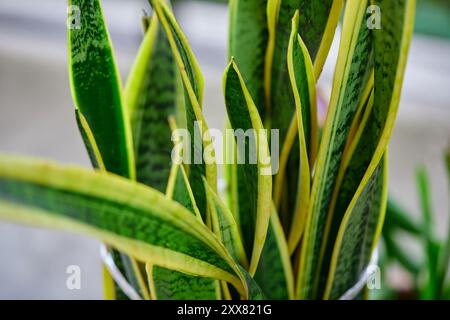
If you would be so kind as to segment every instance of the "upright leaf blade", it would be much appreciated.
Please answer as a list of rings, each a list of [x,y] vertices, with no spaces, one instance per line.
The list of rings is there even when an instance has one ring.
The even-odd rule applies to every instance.
[[[169,116],[175,116],[178,109],[179,96],[177,89],[178,76],[175,61],[169,43],[156,15],[149,19],[148,28],[131,72],[128,79],[125,91],[125,99],[130,117],[133,134],[134,148],[136,163],[136,172],[138,181],[161,191],[165,191],[171,164],[171,132],[168,121]]]
[[[343,0],[269,0],[267,8],[269,39],[265,64],[265,79],[266,101],[271,112],[272,120],[272,127],[281,129],[280,137],[283,142],[291,119],[295,111],[293,97],[289,87],[285,85],[289,80],[286,55],[291,31],[291,22],[296,10],[299,10],[299,32],[309,51],[311,57],[314,62],[320,50],[320,55],[318,70],[321,70],[331,44],[340,13],[343,4]],[[317,79],[319,74],[315,74]]]
[[[296,117],[295,121],[298,132],[299,142],[299,179],[297,191],[297,198],[294,210],[292,214],[292,223],[289,232],[289,251],[292,253],[295,249],[303,233],[305,226],[310,194],[310,162],[313,166],[313,159],[317,143],[317,138],[314,133],[317,133],[316,114],[316,102],[315,81],[313,71],[313,65],[306,47],[298,33],[298,12],[296,12],[292,22],[292,29],[288,49],[287,59],[290,81],[294,96],[296,111]],[[303,118],[308,117],[312,120],[305,123],[310,123],[311,128],[305,130]],[[309,130],[312,134],[310,144],[311,149],[308,149],[308,144],[306,140],[306,134]],[[310,159],[307,154],[310,154]]]
[[[73,98],[77,112],[79,128],[94,167],[99,166],[103,169],[131,179],[135,178],[134,156],[132,146],[132,138],[127,115],[124,109],[121,92],[121,84],[114,58],[112,46],[107,28],[103,16],[100,0],[69,0],[69,6],[76,6],[79,13],[79,25],[68,29],[68,55],[69,75]],[[132,258],[121,255],[129,281],[135,283],[134,279],[141,279],[138,270],[126,267],[133,264]],[[118,265],[123,263],[115,259]]]
[[[225,71],[224,76],[224,92],[226,108],[231,125],[235,131],[240,130],[245,141],[243,146],[238,146],[238,157],[244,160],[244,164],[238,166],[241,187],[246,189],[240,192],[239,207],[239,213],[244,243],[247,253],[251,258],[249,272],[252,276],[256,270],[266,236],[270,218],[270,211],[272,192],[272,181],[269,151],[266,134],[257,110],[234,61],[232,60]],[[250,162],[251,157],[256,160],[254,164]],[[244,136],[248,134],[248,142]]]
[[[426,299],[436,299],[438,295],[437,282],[437,276],[438,246],[435,241],[433,235],[433,214],[431,204],[431,195],[428,176],[424,168],[420,167],[417,171],[416,176],[419,199],[419,203],[421,208],[422,218],[422,241],[424,256],[424,266],[423,270],[426,276],[426,280],[421,292],[421,298]]]
[[[230,25],[229,34],[229,58],[234,57],[235,61],[239,64],[241,72],[250,94],[254,99],[254,101],[263,122],[265,118],[264,87],[264,62],[268,38],[266,9],[268,0],[231,0],[229,3],[229,21]]]
[[[379,165],[365,185],[354,204],[344,217],[337,236],[324,297],[326,299],[337,299],[349,289],[354,286],[368,265],[378,240],[384,220],[384,216],[386,211],[387,197],[387,155]]]
[[[352,120],[360,100],[371,69],[371,60],[372,48],[370,36],[370,31],[366,26],[365,16],[368,0],[364,1],[352,1],[347,3],[344,19],[343,29],[337,65],[333,82],[333,87],[331,99],[317,160],[313,181],[300,262],[300,267],[297,292],[301,298],[310,299],[315,297],[317,288],[320,249],[322,241],[326,217],[335,181]]]
[[[259,283],[264,295],[267,299],[284,300],[294,298],[294,276],[287,244],[283,230],[274,206],[272,206],[271,213],[270,223],[267,236],[255,276],[255,280]]]
[[[99,0],[70,0],[69,5],[78,6],[80,14],[80,28],[69,28],[68,36],[69,70],[73,98],[77,109],[82,113],[91,129],[107,170],[125,177],[134,178],[135,174],[131,133],[127,115],[124,109],[121,92],[121,84],[114,58],[112,47]]]
[[[207,193],[207,197],[208,203],[211,209],[212,223],[214,233],[217,235],[233,258],[244,267],[248,268],[248,262],[236,221],[234,219],[233,215],[219,197],[205,181],[205,189]]]
[[[191,159],[191,163],[189,166],[189,180],[199,209],[203,219],[207,220],[207,210],[206,197],[202,177],[205,176],[211,187],[216,191],[216,166],[214,161],[205,162],[203,157],[205,150],[212,150],[210,156],[214,159],[214,154],[212,146],[212,140],[207,126],[201,111],[202,96],[203,88],[203,79],[196,60],[188,44],[186,39],[169,8],[160,0],[149,0],[163,27],[171,48],[180,73],[183,85],[185,97],[185,107],[187,128],[193,140],[190,151]]]
[[[279,181],[285,180],[286,199],[284,207],[280,207],[276,198],[276,203],[285,226],[291,225],[292,214],[296,209],[297,198],[300,175],[299,168],[299,144],[296,138],[297,133],[295,111],[295,100],[290,82],[287,60],[287,51],[291,33],[292,19],[296,11],[299,11],[296,28],[301,36],[312,60],[317,63],[316,70],[321,70],[331,44],[343,3],[341,0],[268,0],[268,15],[269,39],[265,64],[265,79],[266,103],[271,119],[271,128],[279,129],[280,147],[284,156],[280,160],[280,168],[287,167],[276,175]],[[311,111],[305,106],[302,110],[303,114],[303,128],[308,152],[313,163],[317,150],[317,142],[318,134],[315,102]],[[320,58],[316,60],[317,55],[320,50]],[[279,184],[275,190],[282,189]],[[317,71],[316,79],[321,72]],[[290,173],[283,177],[284,172]],[[312,101],[316,97],[310,97]]]
[[[341,163],[329,210],[322,249],[321,256],[323,266],[322,271],[327,272],[333,244],[343,217],[353,198],[358,197],[357,190],[361,186],[361,182],[369,177],[375,169],[386,149],[394,124],[399,103],[399,94],[401,90],[404,71],[413,26],[415,2],[406,0],[400,1],[376,1],[383,13],[383,24],[382,29],[372,31],[374,51],[374,91],[369,97],[363,118],[356,133],[348,147]]]

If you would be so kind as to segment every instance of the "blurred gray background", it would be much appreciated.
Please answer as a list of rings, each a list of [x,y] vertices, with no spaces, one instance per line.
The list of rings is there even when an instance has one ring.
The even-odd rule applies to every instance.
[[[67,73],[66,26],[66,0],[13,0],[0,2],[0,152],[21,154],[52,159],[58,162],[76,164],[89,167],[89,162],[76,126]],[[439,235],[444,235],[449,214],[448,188],[443,161],[443,152],[450,144],[450,40],[416,35],[413,41],[397,123],[390,145],[390,191],[403,206],[419,216],[414,177],[416,165],[425,165],[430,173],[433,200]],[[0,299],[102,299],[102,289],[99,256],[99,242],[76,235],[9,224],[0,222]],[[175,13],[198,59],[205,78],[204,110],[210,128],[224,128],[225,110],[222,97],[221,76],[226,65],[227,9],[223,4],[191,1],[182,1],[175,6]],[[124,82],[142,38],[140,22],[142,10],[151,11],[146,1],[104,0],[103,7]],[[336,40],[319,85],[324,98],[328,97],[338,45]],[[81,290],[67,290],[66,285],[68,265],[78,265],[81,269]]]

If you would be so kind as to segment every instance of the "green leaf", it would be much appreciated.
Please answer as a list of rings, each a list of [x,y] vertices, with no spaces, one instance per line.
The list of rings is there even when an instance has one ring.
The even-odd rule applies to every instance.
[[[377,1],[376,3],[383,13],[383,25],[381,30],[372,30],[374,57],[374,90],[369,97],[362,120],[353,138],[346,147],[336,180],[332,198],[328,213],[323,243],[321,251],[321,279],[327,277],[323,273],[327,271],[334,240],[343,217],[363,180],[372,174],[385,151],[393,128],[399,103],[399,96],[402,86],[402,81],[413,27],[414,15],[414,1],[402,1]]]
[[[387,195],[387,157],[386,155],[365,185],[364,188],[357,199],[348,210],[343,218],[337,237],[330,266],[329,274],[324,296],[325,299],[337,299],[349,289],[354,286],[359,279],[363,271],[367,268],[379,237],[384,220],[384,216],[386,211]]]
[[[213,279],[195,276],[147,264],[147,271],[148,277],[152,279],[150,286],[152,294],[152,299],[157,300],[216,300],[220,295],[220,287],[217,281]]]
[[[408,254],[400,246],[396,241],[394,233],[390,231],[386,231],[384,227],[383,232],[383,239],[388,257],[394,259],[404,268],[415,276],[419,276],[418,275],[420,271],[420,267],[417,262],[410,258]],[[387,210],[386,217],[390,214]]]
[[[243,245],[237,224],[233,216],[233,215],[216,193],[215,193],[205,180],[205,187],[208,204],[209,204],[212,218],[212,225],[214,233],[217,235],[233,258],[239,263],[246,268],[248,268],[248,262]]]
[[[229,120],[236,136],[240,131],[242,139],[236,140],[238,159],[244,160],[238,165],[239,193],[239,214],[244,244],[247,255],[251,257],[249,273],[254,276],[264,244],[270,219],[272,191],[272,182],[270,156],[267,140],[267,136],[257,110],[233,59],[225,70],[223,84],[225,100]]]
[[[431,197],[430,192],[429,179],[425,169],[421,167],[417,170],[416,178],[417,176],[417,183],[419,198],[419,202],[422,214],[422,242],[424,253],[424,269],[426,276],[426,282],[421,293],[422,298],[427,299],[436,299],[438,294],[437,289],[437,263],[438,249],[435,243],[433,229],[433,214],[431,206]]]
[[[171,132],[168,121],[169,116],[175,116],[179,107],[179,94],[177,90],[179,78],[176,64],[167,38],[159,23],[156,14],[149,21],[148,28],[128,79],[125,91],[125,99],[130,117],[133,136],[136,165],[136,172],[138,181],[161,191],[165,190],[170,170],[172,145],[171,140]]]
[[[209,152],[210,157],[214,159],[214,153],[212,140],[201,110],[203,86],[203,79],[196,60],[187,42],[186,38],[182,32],[168,6],[160,0],[149,0],[164,30],[169,43],[181,76],[184,90],[185,100],[186,124],[192,140],[190,153],[191,159],[191,163],[189,166],[189,180],[200,212],[204,220],[207,220],[207,210],[206,197],[202,177],[205,176],[211,187],[215,190],[217,189],[216,183],[217,179],[216,166],[214,161],[205,162],[203,157],[205,153]],[[196,162],[196,158],[202,159]]]
[[[255,276],[255,280],[259,283],[262,291],[267,299],[285,300],[294,298],[294,277],[287,244],[283,230],[274,206],[272,206],[270,222],[266,240],[264,246]]]
[[[231,0],[229,3],[229,58],[233,57],[240,67],[240,70],[250,94],[253,98],[256,106],[263,122],[265,117],[264,86],[264,63],[268,38],[266,9],[267,5],[267,0]]]
[[[234,138],[229,138],[226,134],[225,138],[224,149],[224,153],[227,158],[224,165],[224,178],[226,185],[226,202],[228,207],[232,213],[237,224],[240,234],[242,234],[242,231],[240,223],[239,196],[239,187],[237,157],[237,148],[236,143]],[[231,129],[231,125],[227,118],[226,128],[226,132]]]
[[[78,125],[93,166],[135,180],[135,173],[134,156],[132,146],[132,137],[128,119],[122,99],[120,79],[115,62],[112,46],[106,24],[103,15],[100,0],[69,0],[69,6],[77,6],[80,14],[80,25],[73,28],[68,28],[68,55],[69,75],[73,99],[75,104]],[[124,255],[113,255],[122,258],[120,262],[116,259],[116,264],[125,266],[124,272],[131,283],[136,284],[142,277],[137,269],[130,266],[136,266],[134,261]],[[144,285],[141,280],[141,288],[141,293],[145,292]]]
[[[92,166],[96,169],[100,169],[106,171],[104,163],[93,134],[86,119],[80,111],[81,110],[75,109],[75,115],[76,119],[78,128],[83,140],[84,144],[89,156]]]
[[[186,209],[157,191],[143,185],[112,175],[71,167],[61,167],[50,163],[16,157],[0,156],[0,218],[14,222],[30,224],[37,226],[61,229],[93,236],[143,262],[150,261],[159,266],[184,273],[222,280],[231,283],[243,297],[255,298],[259,296],[259,289],[234,261],[220,242],[195,216]]]
[[[287,84],[289,80],[286,55],[291,31],[291,21],[297,9],[300,13],[298,30],[314,62],[320,49],[320,61],[322,65],[316,68],[321,69],[328,53],[338,21],[343,2],[342,0],[274,0],[269,0],[267,9],[268,19],[269,41],[266,55],[265,74],[266,97],[272,117],[272,127],[281,129],[280,137],[283,142],[289,125],[295,110],[292,92]],[[310,134],[306,132],[307,142]],[[315,73],[317,79],[319,74]]]
[[[385,218],[384,228],[388,231],[392,230],[394,231],[398,229],[409,233],[417,236],[421,234],[422,230],[418,222],[414,220],[408,212],[405,212],[403,208],[392,199],[388,197],[386,219]]]
[[[76,107],[83,115],[91,130],[103,159],[106,170],[133,179],[135,175],[131,133],[127,114],[124,109],[121,93],[121,84],[114,58],[111,42],[103,16],[99,0],[69,0],[69,6],[74,5],[79,6],[80,18],[80,28],[69,28],[68,34],[69,70],[73,99]]]
[[[318,276],[320,264],[320,254],[326,219],[334,185],[351,125],[370,73],[372,50],[370,31],[366,26],[365,18],[368,1],[348,1],[345,12],[341,41],[335,73],[330,104],[317,159],[311,192],[310,204],[308,210],[306,226],[303,241],[297,290],[300,297],[306,299],[316,297]]]
[[[445,287],[446,277],[450,263],[450,221],[448,221],[448,226],[447,237],[444,241],[444,243],[440,252],[439,255],[437,274],[437,282],[439,297],[439,299],[445,299]],[[450,188],[450,151],[448,151],[445,156],[445,161],[447,172],[447,176],[449,183]]]
[[[292,213],[296,211],[299,180],[302,173],[299,172],[299,143],[296,137],[297,133],[295,110],[295,98],[293,94],[294,90],[290,85],[290,76],[288,71],[287,56],[288,45],[291,33],[292,19],[296,11],[299,11],[299,15],[295,20],[296,24],[295,28],[300,34],[315,65],[314,76],[310,80],[318,79],[331,44],[343,4],[342,0],[333,1],[329,0],[269,0],[268,7],[269,41],[266,55],[265,74],[266,102],[271,118],[271,128],[279,130],[280,147],[284,156],[280,160],[280,171],[277,175],[278,181],[285,181],[286,205],[282,209],[279,204],[279,200],[274,198],[285,226],[291,225]],[[318,135],[316,109],[316,103],[312,104],[310,109],[304,102],[303,113],[303,129],[310,159],[314,161],[317,150]],[[298,89],[307,94],[312,92],[304,91],[309,82],[302,82]],[[311,96],[306,100],[315,101],[315,96]],[[281,190],[280,182],[276,190]],[[290,173],[284,177],[285,172]]]
[[[152,299],[165,300],[190,300],[194,299],[205,300],[213,300],[220,299],[220,286],[218,281],[213,279],[195,276],[167,269],[148,263],[146,267],[148,279],[152,294]],[[182,165],[176,164],[172,167],[166,194],[167,198],[172,198],[181,204],[196,216],[201,223],[202,220],[194,199],[186,174]]]
[[[316,100],[315,81],[312,62],[306,47],[298,32],[298,24],[299,16],[297,11],[292,21],[292,29],[288,49],[287,60],[291,86],[292,87],[296,110],[295,117],[295,126],[297,130],[295,137],[298,137],[299,147],[293,150],[298,150],[299,168],[298,166],[299,178],[297,189],[295,208],[292,213],[292,220],[288,238],[289,250],[292,254],[299,242],[304,231],[307,211],[310,194],[310,163],[313,167],[318,140],[316,134],[317,133]],[[277,187],[281,185],[280,178],[285,175],[280,172],[276,177]],[[311,139],[308,144],[306,132],[311,132]],[[273,198],[277,200],[277,188]],[[308,124],[310,128],[305,128],[303,124]],[[305,117],[311,121],[303,121]]]
[[[184,168],[181,164],[174,164],[172,167],[166,191],[166,195],[181,204],[195,215],[201,222],[202,219],[195,200],[191,187],[190,187],[188,178]]]
[[[143,281],[143,277],[135,261],[129,257],[112,249],[112,255],[115,263],[118,268],[127,278],[136,290],[141,293],[142,296],[148,296],[147,290],[144,282]],[[77,124],[89,156],[92,164],[94,168],[106,171],[102,156],[101,155],[91,130],[86,120],[80,111],[76,108],[75,113]],[[107,283],[113,282],[114,283],[107,269],[104,269],[105,297],[113,299],[127,299],[126,295],[120,289],[115,283],[115,293],[107,291],[112,287],[107,287]]]

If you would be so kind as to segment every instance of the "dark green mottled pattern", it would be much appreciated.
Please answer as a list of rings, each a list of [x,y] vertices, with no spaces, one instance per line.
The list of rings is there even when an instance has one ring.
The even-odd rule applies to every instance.
[[[69,218],[118,235],[185,254],[219,267],[234,274],[229,266],[211,247],[194,236],[185,232],[178,227],[154,215],[150,211],[146,211],[124,203],[95,197],[85,193],[76,193],[27,182],[8,179],[1,177],[0,182],[0,200],[11,202],[44,210],[53,215]]]
[[[171,132],[168,122],[168,117],[176,114],[177,106],[177,83],[176,67],[171,49],[164,31],[159,24],[152,52],[148,59],[147,63],[141,66],[146,70],[145,75],[140,84],[138,99],[131,115],[131,119],[135,148],[136,172],[137,180],[160,191],[165,191],[170,170],[172,145],[171,140]],[[155,19],[152,23],[156,23]]]
[[[314,62],[326,25],[332,4],[332,0],[281,0],[276,29],[274,55],[272,69],[270,102],[272,111],[272,128],[280,129],[280,141],[284,142],[287,131],[295,110],[295,105],[291,87],[288,85],[289,81],[289,76],[287,66],[287,50],[291,31],[292,19],[296,10],[299,10],[299,32]],[[310,122],[309,118],[304,118],[302,122]],[[309,141],[309,133],[306,137],[306,141]],[[306,123],[305,128],[310,127]]]
[[[296,10],[300,8],[301,3],[305,3],[310,0],[281,0],[275,34],[275,43],[271,73],[270,104],[272,123],[272,128],[280,130],[279,134],[280,140],[280,149],[285,140],[286,134],[295,111],[295,104],[290,85],[287,64],[287,50],[291,31],[292,19]]]
[[[229,4],[234,7],[230,12],[229,56],[232,56],[240,67],[240,71],[243,78],[259,112],[261,118],[264,122],[265,110],[265,105],[264,100],[265,96],[264,89],[264,63],[268,38],[266,10],[267,0],[234,0]]]
[[[253,131],[249,131],[250,138],[246,136],[244,140],[244,148],[237,147],[237,153],[238,159],[242,159],[241,162],[246,162],[238,165],[238,195],[240,224],[242,232],[243,241],[247,256],[250,257],[252,252],[254,237],[257,209],[258,187],[258,168],[257,164],[251,164],[249,160],[251,151],[256,152],[256,138]],[[240,130],[244,133],[248,130],[253,128],[250,116],[239,79],[238,75],[231,65],[226,75],[225,96],[225,101],[228,117],[232,127],[235,131]]]
[[[69,5],[78,5],[80,12],[80,29],[69,29],[69,66],[72,84],[72,92],[76,106],[84,115],[93,133],[107,170],[126,177],[130,174],[128,153],[126,139],[119,79],[117,73],[107,30],[103,20],[99,0],[70,0]]]
[[[303,122],[303,128],[305,136],[307,149],[309,152],[311,143],[310,139],[311,133],[311,95],[309,91],[309,86],[308,75],[306,69],[306,60],[309,58],[304,56],[299,43],[298,44],[298,39],[294,39],[293,54],[293,65],[295,77],[295,81],[296,85],[300,98],[301,105],[302,109],[301,110]]]
[[[337,234],[347,207],[351,200],[350,197],[346,206],[341,206],[341,199],[339,194],[337,202],[334,209],[330,214],[332,215],[332,219],[329,232],[323,239],[327,242],[321,267],[321,271],[320,282],[319,286],[323,286],[326,279],[330,261],[334,246]],[[350,195],[353,196],[356,191],[356,189],[361,182],[362,178],[362,174],[360,177],[354,177],[355,181],[350,181],[348,176],[345,176],[342,181],[340,186],[341,194],[342,190],[348,190],[350,186],[354,186],[353,193]],[[370,94],[364,103],[363,109],[362,114],[367,107],[370,99]],[[358,157],[358,153],[354,153],[354,157]]]
[[[213,300],[217,299],[216,291],[218,284],[215,280],[208,278],[194,276],[156,266],[153,266],[153,280],[156,292],[156,298],[159,300]],[[173,199],[181,204],[192,213],[195,214],[192,201],[188,192],[188,189],[184,179],[181,167],[178,167],[176,181],[173,195]]]
[[[298,30],[310,54],[313,62],[315,58],[326,26],[333,0],[281,0],[276,29],[275,43],[270,92],[270,99],[272,123],[272,129],[279,129],[280,145],[280,149],[283,146],[287,132],[295,111],[295,103],[290,83],[287,65],[287,50],[291,31],[292,19],[296,10],[299,10],[299,26]],[[294,211],[297,194],[299,170],[299,146],[296,141],[291,151],[286,169],[287,173],[286,177],[288,186],[288,200],[287,213],[280,212],[281,216],[285,216],[290,217]],[[305,107],[302,111],[303,115],[303,124],[305,131],[305,138],[308,147],[310,144],[310,137],[311,119],[309,115],[309,109]],[[301,70],[297,69],[296,72],[300,72],[299,77],[299,81],[302,85],[298,86],[303,106],[309,106],[309,104],[303,104],[305,97],[305,84],[307,87],[307,81],[302,82]]]
[[[197,139],[194,131],[201,133],[201,128],[194,122],[198,120],[196,116],[186,88],[186,85],[183,83],[185,94],[185,107],[187,128],[191,136],[191,163],[189,166],[189,181],[200,212],[204,220],[206,217],[206,197],[202,177],[205,176],[205,165],[203,161],[202,146],[202,138],[201,136]],[[202,96],[201,95],[203,89],[196,76],[193,64],[188,53],[189,50],[181,40],[184,36],[184,35],[178,33],[174,25],[176,22],[171,19],[166,13],[166,9],[162,10],[166,18],[169,25],[170,30],[165,30],[166,33],[169,32],[174,36],[174,39],[184,65],[184,68],[188,76],[190,83],[198,101],[201,107]],[[202,159],[201,163],[194,163],[195,156],[196,154],[198,159]]]
[[[118,268],[126,277],[130,282],[135,289],[139,292],[141,289],[137,281],[136,277],[132,268],[131,269],[131,261],[129,257],[121,253],[116,250],[112,249],[111,251],[115,263]],[[81,122],[82,113],[77,109],[75,111],[75,115],[79,131],[82,137],[84,144],[89,156],[92,166],[97,169],[99,168],[99,164],[93,149],[93,147]],[[127,300],[128,298],[118,285],[114,281],[116,300]]]
[[[350,63],[350,68],[346,85],[339,88],[339,99],[340,103],[336,106],[335,115],[331,124],[331,134],[328,141],[324,141],[322,137],[321,144],[325,143],[328,148],[324,149],[326,159],[323,167],[317,169],[314,178],[313,187],[317,188],[316,192],[316,196],[313,203],[311,203],[312,209],[311,222],[308,227],[310,228],[310,238],[307,243],[307,259],[305,267],[305,282],[301,289],[305,297],[310,298],[314,298],[313,287],[314,273],[318,272],[318,261],[321,243],[323,236],[326,218],[333,189],[350,127],[371,69],[372,63],[372,45],[370,31],[366,26],[366,20],[363,18],[355,49],[353,56],[348,58],[346,63]]]
[[[80,28],[69,29],[68,37],[69,45],[69,65],[72,87],[72,93],[76,107],[76,118],[79,129],[93,166],[97,168],[98,164],[84,130],[80,125],[78,112],[82,113],[89,125],[98,147],[107,170],[126,177],[130,176],[128,152],[132,150],[127,150],[126,135],[124,123],[122,102],[120,92],[120,81],[118,76],[108,32],[102,15],[100,2],[96,0],[71,0],[68,4],[78,6],[80,15]],[[122,255],[122,259],[129,260],[130,259]]]
[[[216,285],[217,281],[213,279],[193,276],[182,273],[181,272],[173,271],[155,266],[153,269],[153,275],[156,292],[156,298],[159,300],[213,300],[217,299],[216,294]]]
[[[235,260],[237,263],[241,263],[238,248],[238,244],[242,248],[243,243],[238,243],[242,241],[238,234],[237,225],[232,214],[217,194],[208,186],[205,180],[205,188],[207,191],[207,199],[208,203],[213,210],[214,208],[217,215],[217,226],[215,219],[212,220],[213,224],[213,230],[217,235],[217,230],[220,235],[220,239],[223,244],[230,254]],[[233,233],[233,227],[236,228]]]
[[[306,1],[301,1],[299,8],[299,32],[306,46],[313,61],[315,60],[325,31],[332,5],[335,0],[310,0]]]
[[[216,205],[217,214],[218,216],[220,233],[222,242],[229,252],[232,257],[237,261],[239,261],[237,253],[235,249],[235,245],[234,241],[238,240],[234,238],[232,232],[231,233],[231,228],[229,220],[225,217],[222,208],[218,205]]]
[[[384,179],[384,160],[382,160],[363,190],[351,212],[341,245],[339,249],[339,254],[329,299],[337,299],[355,284],[370,261],[374,240],[374,236],[380,217],[383,198],[383,186],[386,182]]]
[[[300,97],[302,118],[303,122],[303,130],[306,141],[306,148],[308,152],[310,151],[311,141],[311,108],[308,76],[306,70],[306,61],[307,57],[304,56],[297,39],[295,39],[293,49],[293,64],[295,76],[296,88],[298,91]],[[298,180],[300,169],[300,154],[299,139],[296,139],[289,157],[287,165],[287,173],[286,177],[287,183],[287,197],[288,201],[287,206],[287,212],[282,214],[283,217],[287,217],[287,221],[283,221],[289,226],[291,223],[292,217],[295,211],[296,203],[298,200],[298,193],[297,193],[299,181]],[[292,85],[288,85],[293,91]]]
[[[267,236],[261,256],[255,276],[255,280],[259,285],[264,293],[264,295],[267,299],[280,300],[285,300],[289,299],[289,296],[287,288],[286,278],[278,243],[282,239],[277,239],[273,225],[273,217],[271,217],[270,224],[268,231]]]
[[[373,31],[374,45],[375,72],[374,93],[374,104],[366,125],[345,174],[337,202],[335,214],[342,216],[355,192],[372,158],[379,141],[384,128],[386,119],[392,105],[390,105],[400,56],[400,50],[404,24],[405,10],[404,12],[406,0],[398,0],[396,1],[381,1],[377,2],[383,13],[383,25],[382,29]]]
[[[329,235],[330,243],[326,256],[326,260],[330,257],[333,244],[332,241],[336,235],[342,218],[364,175],[378,145],[384,128],[386,123],[387,116],[391,108],[391,100],[397,74],[398,63],[400,58],[405,15],[406,4],[407,0],[398,0],[396,1],[385,0],[381,1],[376,1],[376,5],[380,6],[382,14],[382,29],[372,31],[374,51],[374,68],[375,72],[374,93],[374,104],[357,146],[346,170],[339,192],[333,216],[333,220]]]
[[[194,207],[194,205],[189,194],[188,188],[185,182],[182,171],[181,167],[177,169],[177,173],[175,185],[173,193],[172,199],[183,205],[186,208],[192,213],[195,214]]]

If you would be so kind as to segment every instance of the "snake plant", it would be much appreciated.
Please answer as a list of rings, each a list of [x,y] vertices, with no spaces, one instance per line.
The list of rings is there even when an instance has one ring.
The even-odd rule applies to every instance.
[[[126,84],[122,87],[100,0],[69,0],[73,22],[68,30],[68,65],[76,119],[94,170],[55,164],[47,161],[4,155],[0,156],[0,218],[14,222],[73,231],[97,238],[104,242],[117,268],[140,298],[153,299],[338,299],[357,282],[370,260],[383,224],[387,199],[387,147],[397,112],[415,13],[415,0],[347,0],[300,0],[230,0],[229,5],[229,63],[222,78],[228,129],[249,133],[241,149],[235,136],[227,141],[226,153],[232,158],[244,157],[243,163],[227,162],[224,169],[225,189],[219,191],[216,161],[203,161],[215,157],[215,140],[202,112],[203,75],[167,0],[150,0],[152,16],[143,18],[145,35]],[[342,31],[326,121],[322,128],[318,126],[316,85],[328,55],[342,13]],[[184,129],[193,137],[201,131],[200,139],[182,149],[182,155],[189,153],[201,161],[174,162],[172,140],[179,141],[178,129]],[[123,287],[104,265],[105,298],[127,298]],[[279,160],[269,146],[279,140]],[[244,160],[246,151],[257,161]],[[377,28],[374,19],[382,22]]]

